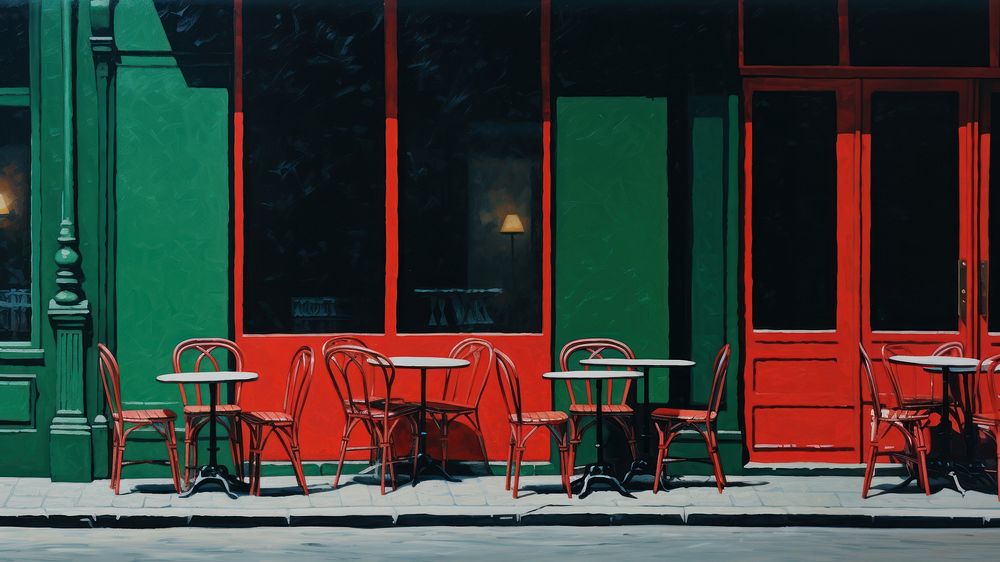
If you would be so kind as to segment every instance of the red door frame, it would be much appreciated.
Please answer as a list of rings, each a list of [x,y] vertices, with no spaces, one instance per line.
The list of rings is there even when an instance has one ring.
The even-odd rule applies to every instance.
[[[855,110],[860,93],[858,81],[826,79],[755,78],[744,80],[744,268],[745,344],[746,354],[744,411],[750,460],[757,462],[811,461],[816,462],[858,462],[860,458],[860,435],[857,420],[860,416],[857,340],[858,280],[859,276],[857,259],[860,225],[857,209],[858,137],[860,116]],[[755,91],[833,91],[837,96],[837,292],[836,329],[817,331],[779,331],[755,329],[753,323],[752,195],[753,191],[752,157],[753,153],[752,100]]]
[[[979,157],[978,165],[975,169],[977,176],[976,180],[978,205],[978,222],[977,227],[978,259],[976,265],[975,285],[978,289],[974,291],[975,305],[971,313],[975,313],[980,357],[986,357],[1000,353],[1000,332],[989,332],[988,300],[995,297],[988,292],[989,276],[995,273],[1000,275],[1000,269],[994,273],[990,254],[989,235],[990,168],[993,120],[991,101],[992,94],[1000,93],[1000,81],[984,82],[980,87],[979,120],[973,123],[973,140],[976,144],[975,150]],[[978,269],[985,265],[985,276],[980,281]]]
[[[541,39],[539,47],[541,54],[542,192],[542,331],[538,333],[460,333],[402,334],[397,331],[396,317],[398,262],[398,159],[397,0],[385,0],[385,110],[386,214],[385,303],[384,334],[354,334],[385,355],[412,355],[445,354],[460,340],[472,336],[484,336],[511,355],[522,376],[524,408],[540,410],[551,409],[551,386],[537,375],[552,368],[552,326],[551,153],[550,68],[551,0],[540,0]],[[234,286],[233,311],[235,339],[246,354],[247,365],[261,374],[261,379],[243,389],[243,406],[249,408],[274,408],[279,406],[289,362],[297,346],[308,344],[318,353],[322,343],[335,334],[248,334],[243,331],[244,277],[244,220],[242,23],[242,0],[234,0],[235,61],[233,129],[234,133]],[[328,460],[337,458],[343,417],[322,361],[318,359],[316,374],[302,424],[302,455],[308,460]],[[479,409],[490,459],[506,459],[508,425],[500,393],[492,382],[488,386]],[[454,426],[451,430],[450,459],[478,459],[481,454],[472,434]],[[396,383],[401,395],[418,396],[419,380],[402,371]],[[540,439],[528,446],[528,460],[550,460],[550,446]],[[282,453],[276,444],[265,452],[265,459],[283,459]],[[367,441],[367,436],[355,431],[357,444]],[[350,459],[367,459],[367,454],[359,452]],[[429,392],[433,392],[435,380],[428,380]],[[437,447],[436,439],[429,439],[428,447]]]

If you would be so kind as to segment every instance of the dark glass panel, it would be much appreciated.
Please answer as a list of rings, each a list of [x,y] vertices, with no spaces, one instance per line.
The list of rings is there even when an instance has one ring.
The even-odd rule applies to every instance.
[[[385,210],[385,112],[383,7],[380,0],[333,2],[278,2],[249,1],[244,4],[245,188],[245,330],[249,333],[382,331],[384,316]]]
[[[400,162],[398,326],[400,332],[539,332],[541,328],[541,157],[541,82],[539,1],[523,0],[482,4],[463,0],[413,1],[399,3],[399,84]],[[501,225],[507,214],[518,214],[524,233],[501,234]]]
[[[153,0],[164,31],[174,53],[231,53],[233,49],[233,0]]]
[[[744,0],[744,60],[746,64],[773,65],[836,65],[839,61],[837,0]]]
[[[752,183],[753,325],[755,329],[792,330],[835,329],[837,297],[836,287],[837,257],[836,230],[837,157],[836,153],[837,113],[836,98],[834,92],[754,92],[752,111],[753,142],[752,163]]]
[[[957,329],[957,274],[959,223],[958,126],[958,94],[949,92],[875,92],[871,102],[871,259],[871,326],[873,330],[905,330],[940,331]],[[976,273],[970,268],[970,279]]]
[[[0,0],[0,87],[29,87],[29,82],[29,0]]]
[[[553,89],[556,96],[617,95],[644,96],[665,96],[672,85],[670,76],[733,72],[737,62],[737,28],[736,3],[729,0],[638,0],[626,2],[619,0],[553,0],[552,43]]]
[[[987,66],[989,29],[988,0],[850,0],[848,9],[851,64],[865,66]]]
[[[32,257],[31,252],[31,169],[30,165],[31,113],[28,107],[0,107],[0,341],[30,341]]]
[[[991,107],[991,139],[989,159],[990,180],[989,189],[989,242],[990,254],[988,261],[990,265],[988,293],[987,297],[988,313],[988,331],[993,332],[1000,332],[1000,133],[1000,93],[993,93],[990,99]]]

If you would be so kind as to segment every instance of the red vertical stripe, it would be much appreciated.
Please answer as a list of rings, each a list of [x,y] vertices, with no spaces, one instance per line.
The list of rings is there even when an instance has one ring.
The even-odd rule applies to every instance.
[[[542,332],[551,338],[552,314],[552,249],[551,196],[551,170],[552,166],[551,151],[551,19],[552,10],[551,0],[541,0],[540,26],[540,44],[542,111],[542,226],[543,232],[542,259]]]
[[[397,44],[397,0],[385,0],[385,18],[384,22],[385,44],[385,100],[386,104],[385,157],[385,183],[386,229],[384,325],[385,334],[396,335],[396,315],[399,248],[398,241],[398,67]]]
[[[234,73],[233,96],[234,101],[233,130],[233,187],[234,247],[233,270],[234,279],[233,298],[233,312],[235,336],[239,339],[243,334],[244,270],[244,173],[243,162],[244,140],[243,91],[243,45],[242,0],[234,0]]]

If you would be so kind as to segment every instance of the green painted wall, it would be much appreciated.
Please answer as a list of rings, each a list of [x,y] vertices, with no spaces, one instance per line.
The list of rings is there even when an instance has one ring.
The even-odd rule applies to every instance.
[[[667,101],[662,98],[558,98],[556,106],[556,164],[555,171],[554,362],[565,342],[584,337],[609,337],[625,341],[639,356],[669,356],[667,231],[668,223],[667,179]],[[651,399],[659,402],[666,401],[666,372],[651,373]],[[568,394],[564,384],[555,385],[555,408],[568,409]],[[594,451],[589,437],[580,448],[577,464],[588,462]]]

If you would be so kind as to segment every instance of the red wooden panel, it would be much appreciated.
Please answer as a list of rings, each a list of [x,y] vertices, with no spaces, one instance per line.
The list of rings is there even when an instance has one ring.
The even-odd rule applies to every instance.
[[[791,453],[795,451],[832,452],[851,452],[855,454],[858,447],[857,411],[853,406],[841,408],[783,406],[781,407],[755,407],[752,412],[754,422],[753,447],[754,451],[774,451],[779,450]]]
[[[815,358],[817,359],[756,359],[753,365],[753,392],[759,395],[777,395],[772,399],[783,400],[821,400],[827,402],[838,401],[846,406],[856,401],[850,387],[839,386],[836,381],[844,376],[844,368],[834,359]]]

